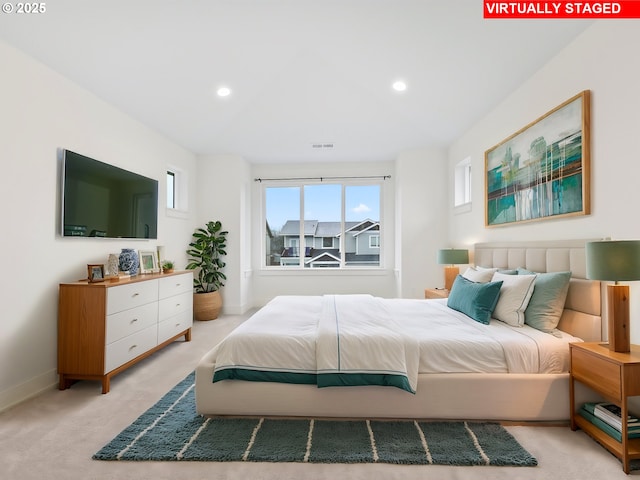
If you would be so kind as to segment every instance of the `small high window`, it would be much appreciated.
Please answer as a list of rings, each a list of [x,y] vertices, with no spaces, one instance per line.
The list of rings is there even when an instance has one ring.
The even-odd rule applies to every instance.
[[[457,207],[471,203],[471,158],[467,157],[456,165],[454,176],[454,206]]]

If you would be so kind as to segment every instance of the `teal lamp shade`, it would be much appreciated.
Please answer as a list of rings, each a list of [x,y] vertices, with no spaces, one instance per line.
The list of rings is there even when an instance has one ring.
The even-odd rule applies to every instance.
[[[634,240],[630,241],[606,241],[588,242],[586,245],[586,275],[589,279],[609,281],[631,281],[640,280],[640,240]]]
[[[616,285],[608,284],[607,291],[608,341],[610,350],[616,352],[630,352],[630,328],[629,285],[619,285],[617,281],[631,281],[640,280],[640,241],[599,241],[586,243],[586,276],[590,279],[608,281],[614,281]]]
[[[437,260],[438,264],[448,265],[465,264],[469,264],[469,259],[468,250],[464,249],[443,249],[438,251]]]

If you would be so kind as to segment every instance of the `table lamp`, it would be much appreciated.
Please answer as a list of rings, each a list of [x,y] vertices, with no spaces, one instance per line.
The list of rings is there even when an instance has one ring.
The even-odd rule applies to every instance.
[[[607,310],[608,324],[609,350],[617,352],[630,352],[630,326],[629,285],[619,285],[618,281],[631,281],[640,280],[640,240],[633,241],[605,241],[587,242],[586,247],[586,275],[588,279],[612,281],[616,283],[607,285],[607,296],[608,306]]]
[[[445,268],[445,289],[450,290],[456,277],[459,273],[459,268],[455,265],[460,264],[468,264],[469,262],[468,250],[464,249],[443,249],[438,251],[437,260],[438,264],[448,265]]]

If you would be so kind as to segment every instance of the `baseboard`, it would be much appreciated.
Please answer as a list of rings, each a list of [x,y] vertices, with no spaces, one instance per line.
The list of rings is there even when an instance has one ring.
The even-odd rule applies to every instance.
[[[228,305],[223,302],[222,312],[223,314],[232,315],[240,315],[244,314],[252,308],[251,306],[246,304],[240,305]]]
[[[58,383],[56,368],[28,380],[20,384],[0,392],[0,413],[14,406],[38,395],[45,391],[56,387]]]

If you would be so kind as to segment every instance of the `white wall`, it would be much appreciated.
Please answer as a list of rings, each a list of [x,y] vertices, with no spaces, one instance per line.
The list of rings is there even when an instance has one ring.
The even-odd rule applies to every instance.
[[[640,58],[637,53],[637,47],[640,43],[640,25],[636,20],[623,21],[598,21],[516,91],[511,94],[486,117],[452,145],[449,152],[449,176],[452,183],[454,165],[469,155],[472,159],[473,183],[473,209],[469,213],[454,215],[451,206],[450,237],[454,243],[470,245],[474,242],[481,241],[529,239],[533,240],[610,237],[614,239],[640,239],[640,225],[636,210],[640,164],[637,140],[640,129],[640,96],[638,92],[638,79],[640,75]],[[591,183],[592,215],[534,222],[488,229],[484,227],[484,152],[521,128],[586,88],[592,91],[591,120],[592,147],[591,154]],[[640,282],[631,283],[632,315],[631,341],[640,344]]]
[[[445,202],[451,185],[443,181],[447,174],[446,150],[431,148],[402,153],[396,161],[396,225],[397,229],[396,252],[398,275],[398,296],[404,298],[424,298],[424,288],[444,287],[444,276],[443,267],[435,264],[438,249],[456,247],[447,240],[449,212]]]
[[[198,226],[203,226],[210,221],[220,220],[224,230],[228,231],[224,273],[228,278],[220,291],[223,301],[223,312],[231,314],[243,313],[252,306],[251,289],[251,220],[250,206],[251,202],[250,169],[248,162],[236,155],[209,155],[198,158],[197,200],[199,208]]]
[[[368,293],[384,297],[392,297],[396,296],[395,279],[395,258],[388,256],[383,259],[383,268],[376,271],[350,271],[326,269],[319,271],[266,271],[260,268],[261,262],[260,249],[254,248],[252,253],[254,305],[261,306],[274,297],[283,294],[310,295],[341,293]],[[252,165],[251,178],[279,178],[333,176],[365,176],[392,175],[391,179],[384,181],[382,190],[383,206],[381,210],[384,231],[382,241],[389,246],[389,252],[393,252],[395,243],[395,213],[393,209],[395,190],[394,162],[359,162],[342,164],[320,163],[300,165]],[[252,241],[255,246],[262,245],[264,232],[261,223],[261,213],[263,209],[260,183],[252,181],[252,218]]]
[[[54,72],[0,41],[0,63],[3,67],[0,95],[0,140],[4,179],[0,193],[3,233],[0,237],[0,249],[4,266],[0,294],[3,311],[0,329],[0,410],[56,383],[57,308],[58,284],[86,277],[86,264],[105,263],[110,252],[119,252],[121,248],[154,249],[158,243],[166,246],[167,257],[175,259],[179,266],[184,266],[186,259],[185,251],[194,225],[193,214],[180,218],[167,217],[163,208],[159,211],[158,241],[129,241],[62,238],[58,236],[59,202],[57,148],[66,148],[159,180],[161,205],[165,204],[165,174],[168,164],[180,166],[194,180],[196,163],[194,155],[165,139]],[[194,196],[189,203],[193,209],[196,204]]]

